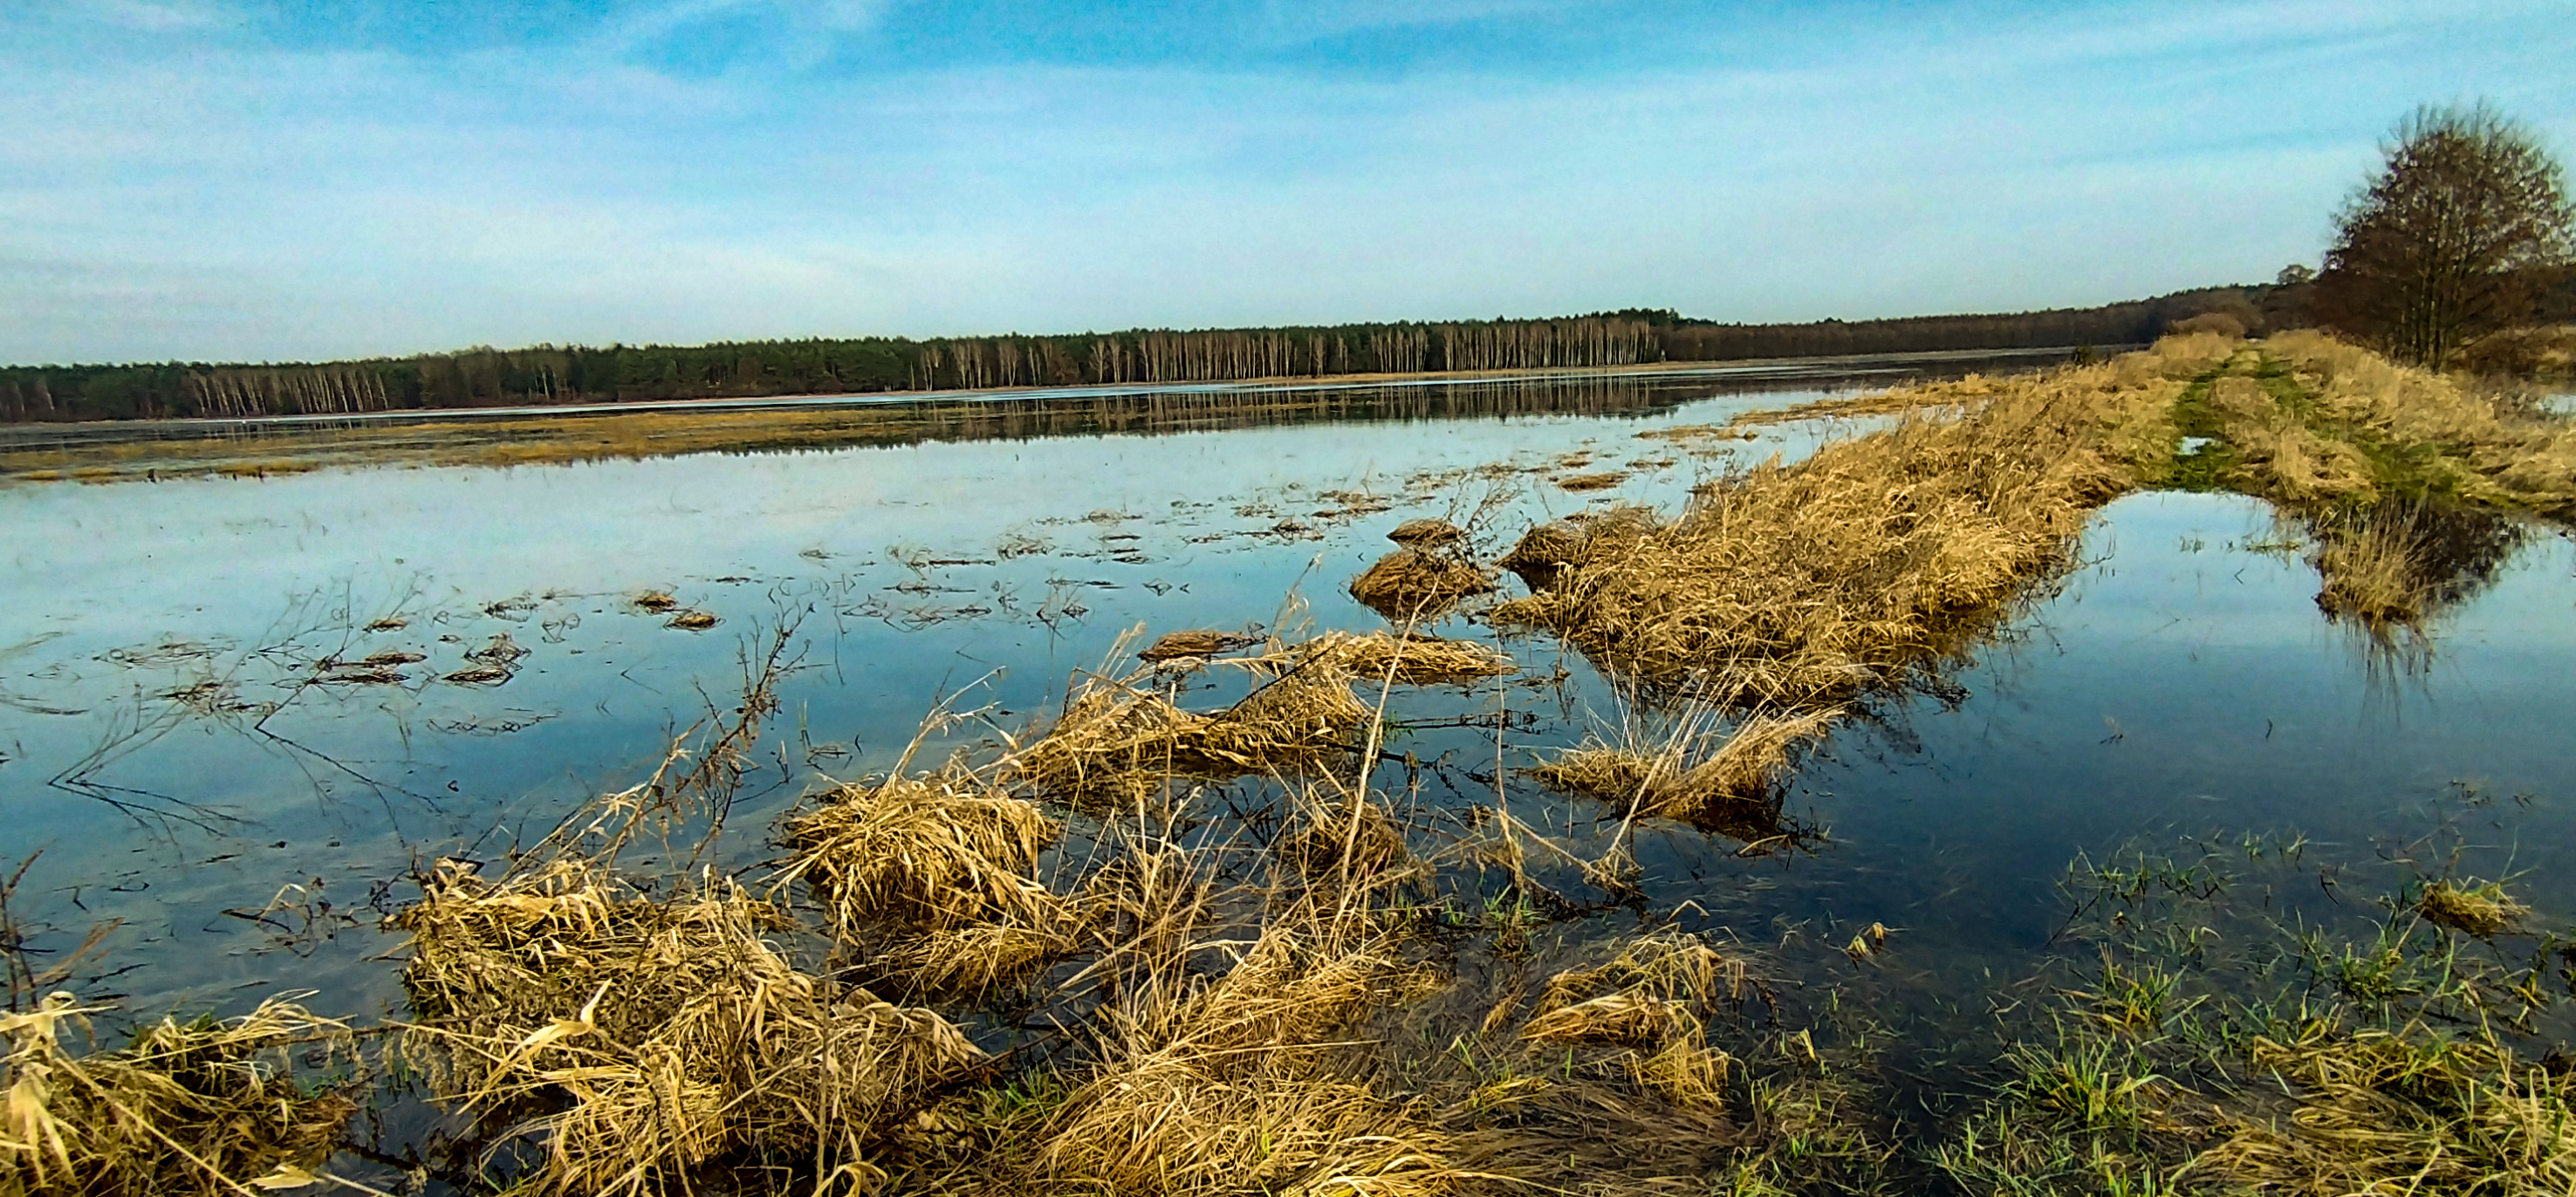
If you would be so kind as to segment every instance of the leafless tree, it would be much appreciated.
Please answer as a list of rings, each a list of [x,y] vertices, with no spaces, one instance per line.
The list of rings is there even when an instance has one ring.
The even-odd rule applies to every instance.
[[[2570,205],[2561,167],[2530,129],[2483,101],[2473,106],[2423,106],[2401,121],[2385,146],[2383,167],[2354,194],[2337,218],[2338,237],[2315,284],[2318,314],[2326,325],[2413,363],[2440,366],[2477,337],[2530,320],[2534,304],[2568,262],[2576,241],[2576,208]]]

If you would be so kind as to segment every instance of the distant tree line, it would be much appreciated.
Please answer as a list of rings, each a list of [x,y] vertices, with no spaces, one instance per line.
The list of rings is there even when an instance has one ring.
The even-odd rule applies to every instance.
[[[1947,315],[1856,321],[1826,320],[1806,323],[1755,325],[1688,322],[1662,330],[1661,345],[1665,360],[1723,360],[2051,347],[2108,346],[2152,342],[2173,324],[2212,312],[2228,315],[2250,332],[2306,326],[2310,275],[2293,266],[2271,285],[2207,288],[2097,307],[2000,314]]]
[[[2238,311],[2252,327],[2302,321],[2305,281],[2286,278],[2270,286],[2208,289],[2101,307],[2020,313],[1774,325],[1721,324],[1687,319],[1667,309],[1635,309],[1555,319],[1375,324],[1235,330],[1159,330],[918,340],[882,337],[652,346],[494,348],[346,362],[256,365],[199,363],[0,367],[0,422],[345,414],[377,411],[1036,386],[1183,383],[1275,378],[1611,366],[1656,362],[2139,343],[2178,320],[2216,310]]]

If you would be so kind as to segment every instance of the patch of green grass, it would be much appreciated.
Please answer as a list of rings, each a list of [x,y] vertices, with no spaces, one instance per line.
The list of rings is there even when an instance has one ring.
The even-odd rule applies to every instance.
[[[2225,439],[2225,420],[2209,401],[2216,380],[2227,372],[2228,366],[2223,363],[2194,378],[2174,404],[2172,419],[2178,439],[2167,472],[2155,483],[2167,489],[2205,492],[2231,489],[2227,480],[2236,475],[2242,465],[2239,452]]]

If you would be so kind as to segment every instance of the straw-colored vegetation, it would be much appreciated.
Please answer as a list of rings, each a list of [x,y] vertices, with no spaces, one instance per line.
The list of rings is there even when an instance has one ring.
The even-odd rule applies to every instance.
[[[1538,589],[1495,610],[1496,621],[1553,629],[1618,671],[1659,687],[1687,686],[1714,702],[1796,709],[1838,704],[1958,650],[2038,577],[2065,560],[2089,510],[2135,484],[2129,455],[2146,452],[2156,421],[2202,364],[2202,348],[2186,339],[2140,361],[2076,368],[2033,378],[1946,384],[1921,400],[1965,413],[1947,417],[1916,409],[1889,430],[1829,445],[1796,465],[1766,464],[1703,484],[1686,512],[1666,522],[1631,511],[1579,525],[1536,529],[1503,561]]]
[[[2429,921],[2454,930],[2484,938],[2505,932],[2530,911],[2509,898],[2501,886],[2492,883],[2463,885],[2446,880],[2437,880],[2428,884],[2416,905],[2416,911]]]
[[[798,970],[770,940],[791,927],[781,910],[722,880],[664,898],[647,897],[591,863],[563,857],[493,883],[444,862],[425,883],[424,897],[394,921],[412,940],[404,977],[417,1018],[406,1048],[466,1109],[518,1115],[511,1138],[538,1145],[515,1186],[532,1193],[644,1194],[683,1190],[711,1163],[745,1163],[806,1171],[837,1188],[873,1177],[866,1147],[886,1123],[919,1109],[930,1086],[955,1078],[983,1057],[954,1026],[931,1011],[896,1006]]]
[[[1061,826],[1028,801],[996,792],[960,771],[839,788],[785,823],[782,836],[796,852],[784,877],[804,880],[824,902],[829,920],[844,937],[872,941],[867,972],[913,993],[986,992],[1072,950],[1082,917],[1035,878],[1040,855],[1061,833]]]
[[[288,1000],[271,1000],[238,1019],[161,1020],[116,1050],[76,1052],[70,1041],[89,1033],[91,1017],[107,1013],[58,991],[25,1010],[0,1013],[0,1036],[8,1050],[0,1065],[0,1194],[226,1194],[242,1192],[244,1182],[303,1184],[337,1143],[356,1108],[340,1085],[291,1077],[296,1057],[347,1057],[350,1040],[345,1024],[315,1015]]]
[[[1472,682],[1477,679],[1512,675],[1519,667],[1510,657],[1490,647],[1470,641],[1444,639],[1415,633],[1399,635],[1383,632],[1362,634],[1330,633],[1321,642],[1342,668],[1364,687],[1386,682],[1404,685],[1429,685]]]
[[[1252,692],[1225,709],[1207,713],[1185,711],[1155,686],[1155,671],[1116,677],[1089,675],[1078,684],[1048,733],[1011,757],[1005,775],[1039,795],[1089,809],[1123,809],[1163,794],[1172,782],[1311,774],[1350,758],[1375,718],[1371,703],[1386,686],[1460,683],[1510,674],[1517,668],[1506,655],[1470,642],[1380,632],[1363,635],[1332,633],[1294,645],[1273,641],[1262,651],[1222,659],[1252,677]]]
[[[2352,618],[2379,641],[2484,585],[2519,540],[2519,530],[2479,508],[2576,515],[2576,423],[2304,331],[2250,344],[2223,331],[2190,331],[2108,362],[2002,379],[1977,377],[1747,414],[1726,426],[1657,430],[1660,439],[1728,438],[1765,423],[1869,414],[1891,426],[1828,444],[1798,464],[1765,463],[1706,482],[1677,516],[1619,507],[1533,528],[1496,564],[1520,576],[1531,592],[1491,610],[1495,623],[1554,630],[1612,672],[1660,696],[1780,717],[1826,710],[1927,683],[2072,559],[2076,538],[2095,507],[2140,486],[2225,487],[2274,499],[2305,527],[2327,612]],[[1681,795],[1757,791],[1785,745],[1752,741],[1726,751],[1592,745],[1549,762],[1538,774],[1554,786],[1664,813],[1707,805]],[[1792,743],[1822,729],[1798,724]]]
[[[1014,759],[1015,777],[1043,796],[1084,808],[1123,809],[1158,796],[1174,780],[1283,775],[1315,771],[1347,757],[1372,715],[1352,691],[1348,674],[1331,657],[1316,652],[1280,662],[1256,664],[1254,691],[1227,709],[1205,714],[1186,711],[1149,685],[1150,677],[1089,677],[1080,684],[1047,734]]]
[[[1356,600],[1390,618],[1409,621],[1435,615],[1463,599],[1491,592],[1495,588],[1491,575],[1453,548],[1407,545],[1382,557],[1352,581],[1349,590]]]
[[[2233,353],[2218,375],[2195,387],[2180,414],[2189,433],[2214,437],[2221,452],[2215,482],[2294,503],[2429,497],[2531,511],[2559,518],[2576,517],[2576,422],[2542,412],[2514,393],[2484,389],[2429,371],[2398,365],[2378,355],[2312,331],[2282,334]]]
[[[1874,1031],[1837,989],[1774,982],[1902,964],[1884,926],[1759,951],[1679,930],[1636,898],[1635,824],[1678,820],[1759,844],[1790,836],[1779,802],[1791,770],[1842,716],[1898,686],[1927,685],[2063,564],[2090,510],[2137,485],[2211,483],[2271,494],[2307,520],[2332,609],[2402,621],[2439,605],[2486,534],[2374,504],[2393,493],[2546,509],[2547,478],[2515,471],[2556,451],[2543,426],[2369,408],[2369,396],[2421,390],[2319,341],[2253,347],[2207,332],[2108,362],[2017,380],[1970,379],[1834,407],[1891,417],[1887,429],[1715,479],[1677,516],[1609,505],[1531,530],[1500,563],[1533,586],[1493,617],[1556,631],[1609,668],[1645,708],[1686,696],[1672,725],[1594,740],[1529,772],[1603,804],[1606,853],[1512,815],[1503,768],[1490,806],[1438,811],[1375,783],[1394,687],[1479,683],[1518,672],[1496,649],[1404,632],[1262,640],[1211,630],[1165,635],[1132,671],[1083,675],[1040,728],[962,746],[936,767],[823,787],[775,828],[788,856],[777,871],[736,878],[706,864],[770,689],[643,784],[593,803],[495,874],[439,861],[390,927],[407,938],[399,1064],[472,1135],[458,1174],[510,1194],[949,1193],[1358,1197],[1544,1193],[1897,1193],[1940,1179],[1972,1193],[2522,1194],[2576,1192],[2576,1089],[2539,1051],[2557,945],[2503,886],[2425,869],[2361,936],[2220,903],[2228,887],[2183,882],[2171,861],[2082,870],[2057,962],[1988,1010],[2001,1039],[1965,1111],[1920,1104],[1871,1053]],[[354,1111],[305,1054],[348,1042],[347,1028],[280,1002],[235,1021],[165,1022],[128,1047],[73,1053],[65,1035],[88,1011],[57,997],[0,1021],[10,1044],[0,1192],[228,1192],[310,1178]],[[1406,623],[1492,583],[1456,525],[1409,522],[1374,574]],[[1616,934],[1550,931],[1606,912],[1645,924]],[[1240,684],[1235,702],[1184,706],[1189,686]],[[506,678],[519,650],[498,640],[475,657]],[[671,862],[637,873],[645,828]],[[679,603],[650,591],[634,605],[667,616]]]
[[[1702,712],[1685,721],[1686,726],[1642,744],[1613,745],[1596,740],[1558,754],[1527,772],[1551,788],[1597,800],[1641,816],[1682,821],[1705,829],[1733,833],[1751,826],[1759,834],[1738,838],[1761,839],[1776,833],[1776,800],[1798,750],[1823,736],[1843,711],[1830,707],[1793,713],[1750,715],[1721,735],[1712,712]]]
[[[1450,1191],[1462,1177],[1462,1145],[1430,1123],[1424,1112],[1334,1074],[1331,1050],[1369,1005],[1402,999],[1409,974],[1393,954],[1396,944],[1371,937],[1358,917],[1291,916],[1267,927],[1220,976],[1199,979],[1177,970],[1153,973],[1152,988],[1105,1020],[1096,1064],[1039,1131],[1045,1143],[1036,1156],[1039,1191],[1152,1194],[1261,1193],[1435,1194]]]

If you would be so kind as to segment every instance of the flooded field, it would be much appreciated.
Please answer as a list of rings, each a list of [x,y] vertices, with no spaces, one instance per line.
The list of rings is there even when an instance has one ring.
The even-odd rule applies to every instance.
[[[1719,439],[1656,435],[1868,389],[1865,375],[1590,378],[1355,392],[1260,413],[1119,395],[1120,418],[1017,399],[1028,411],[911,413],[898,433],[817,433],[758,453],[597,448],[563,464],[470,464],[459,433],[457,465],[386,468],[417,430],[287,429],[228,458],[297,466],[240,478],[197,440],[12,446],[19,455],[87,451],[120,485],[28,481],[0,488],[0,778],[14,859],[35,854],[8,907],[54,959],[113,922],[80,987],[143,1020],[171,1011],[241,1014],[281,991],[365,1026],[410,1016],[392,917],[443,858],[502,865],[587,800],[640,782],[693,727],[736,720],[746,684],[775,662],[775,697],[712,853],[631,851],[631,869],[773,875],[778,822],[817,791],[1044,726],[1085,671],[1125,674],[1154,637],[1195,628],[1289,640],[1394,627],[1345,589],[1408,520],[1449,520],[1489,562],[1535,526],[1632,503],[1674,513],[1708,480],[1888,425],[1889,414],[1782,420]],[[1880,697],[1829,731],[1759,818],[1707,829],[1627,813],[1538,784],[1525,771],[1582,742],[1649,735],[1676,716],[1548,633],[1491,625],[1476,602],[1414,628],[1508,653],[1510,674],[1444,685],[1358,688],[1378,728],[1373,781],[1409,825],[1464,843],[1499,810],[1547,847],[1454,898],[1527,906],[1544,893],[1517,948],[1464,948],[1460,972],[1500,996],[1519,961],[1562,962],[1607,937],[1660,927],[1743,947],[1803,1015],[1876,1041],[1878,1069],[1934,1116],[1956,1111],[2006,1008],[2045,1000],[2087,879],[2231,861],[2281,924],[2381,917],[2375,898],[2430,872],[2512,880],[2514,895],[2560,926],[2576,908],[2576,765],[2562,728],[2576,701],[2576,548],[2556,525],[2497,520],[2434,612],[2392,635],[2326,616],[2311,532],[2258,498],[2171,488],[2115,498],[2082,525],[2079,554],[1929,686]],[[452,1124],[398,1094],[346,1176],[392,1185]],[[1251,815],[1280,784],[1212,785],[1177,839],[1268,843],[1280,825]],[[1191,710],[1224,707],[1249,684],[1224,668],[1181,669],[1155,682]],[[1035,1023],[993,1014],[968,1029],[991,1052],[1042,1039]],[[1583,862],[1632,841],[1633,879],[1602,888]],[[416,1183],[473,1188],[446,1160]],[[24,455],[14,474],[81,467]],[[940,703],[973,716],[921,731]]]

